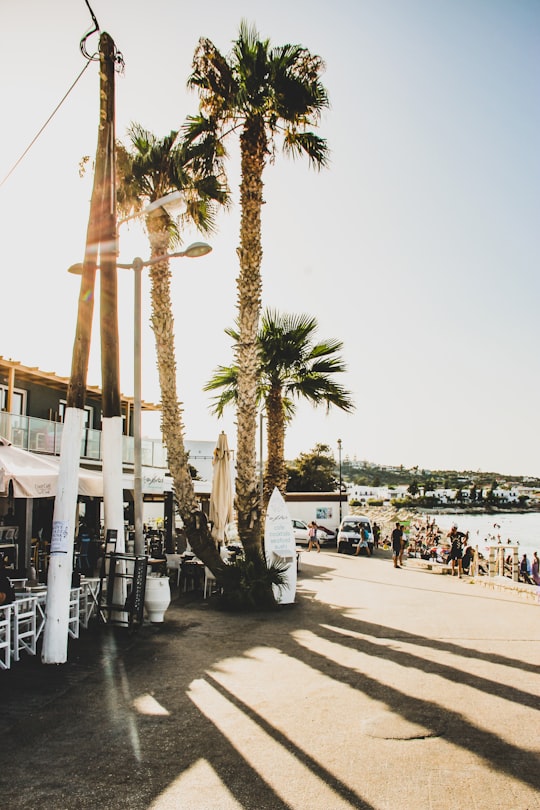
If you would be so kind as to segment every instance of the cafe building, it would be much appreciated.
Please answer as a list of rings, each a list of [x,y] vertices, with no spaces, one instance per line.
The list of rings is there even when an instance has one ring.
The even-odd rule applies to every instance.
[[[0,356],[0,435],[6,447],[12,447],[29,454],[29,467],[36,467],[40,461],[58,465],[69,378]],[[54,497],[47,494],[46,487],[21,497],[24,487],[16,493],[12,483],[4,489],[0,445],[0,551],[9,566],[22,571],[34,562],[37,539],[48,542],[51,533]],[[95,534],[99,534],[102,522],[102,497],[97,495],[102,468],[101,389],[96,386],[87,386],[84,428],[80,451],[81,476],[78,501],[79,523]],[[172,481],[167,468],[166,451],[160,439],[142,438],[142,455],[143,499],[149,514],[154,516],[163,510],[159,522],[163,529],[166,544],[172,545],[176,521]],[[133,426],[134,399],[121,394],[123,429],[123,459],[125,520],[127,537],[134,522],[133,497],[134,448]],[[208,501],[211,487],[213,442],[185,442],[191,462],[197,473],[195,488],[204,508]],[[160,405],[142,402],[142,411],[159,411]]]

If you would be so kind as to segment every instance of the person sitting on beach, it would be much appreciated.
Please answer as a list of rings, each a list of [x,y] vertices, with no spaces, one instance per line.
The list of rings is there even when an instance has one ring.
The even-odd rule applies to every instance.
[[[465,574],[469,575],[470,568],[474,561],[474,549],[468,544],[466,539],[464,542],[464,550],[461,562],[462,564],[462,569]]]

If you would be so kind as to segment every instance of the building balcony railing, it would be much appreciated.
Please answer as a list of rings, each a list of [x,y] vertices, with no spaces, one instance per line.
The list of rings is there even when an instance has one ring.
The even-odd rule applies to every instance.
[[[13,445],[28,451],[60,456],[60,452],[63,424],[58,422],[4,412],[0,412],[0,435],[10,441]],[[152,439],[142,439],[141,445],[142,453],[142,465],[150,467],[167,468],[166,451],[161,441]],[[102,431],[93,429],[85,429],[81,442],[80,457],[85,460],[98,462],[102,460],[101,446],[102,442]],[[122,463],[128,465],[134,465],[134,438],[130,436],[123,436],[123,444]]]

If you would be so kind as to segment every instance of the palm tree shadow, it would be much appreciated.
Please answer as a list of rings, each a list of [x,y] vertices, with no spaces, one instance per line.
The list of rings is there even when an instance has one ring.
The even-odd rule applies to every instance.
[[[194,682],[202,680],[312,774],[324,780],[342,800],[364,810],[371,810],[371,805],[319,761],[222,684],[216,676],[227,660],[246,657],[254,647],[267,646],[386,705],[392,714],[426,729],[426,735],[441,736],[456,746],[484,759],[492,768],[536,789],[540,788],[536,756],[474,725],[465,716],[433,701],[421,700],[307,647],[299,641],[298,630],[404,666],[413,666],[451,681],[464,676],[466,685],[479,690],[492,689],[492,680],[462,673],[454,665],[436,664],[415,653],[383,647],[369,640],[401,637],[416,645],[509,665],[510,660],[417,635],[395,633],[395,628],[350,618],[342,608],[314,601],[305,590],[292,609],[266,614],[236,616],[215,612],[207,602],[172,603],[166,623],[158,629],[148,624],[130,641],[121,635],[116,650],[104,649],[105,628],[82,637],[78,658],[62,674],[47,667],[45,679],[55,683],[39,709],[21,722],[20,731],[13,737],[9,721],[12,702],[24,705],[44,683],[43,667],[34,661],[30,668],[22,662],[27,677],[6,679],[3,694],[5,710],[0,725],[14,743],[3,751],[4,772],[21,781],[22,789],[10,804],[13,810],[27,806],[30,788],[33,802],[46,797],[50,805],[61,803],[66,783],[76,785],[79,793],[91,796],[95,804],[110,806],[110,780],[95,777],[103,765],[103,752],[107,751],[107,773],[128,774],[121,782],[123,800],[134,810],[148,808],[154,800],[171,790],[201,761],[208,764],[232,797],[245,808],[284,810],[289,806],[267,778],[263,768],[258,768],[241,752],[232,736],[224,732],[195,705],[189,694]],[[134,699],[145,691],[164,712],[144,715],[134,710]],[[501,684],[498,694],[523,706],[526,696],[519,690]],[[50,761],[63,761],[61,785],[50,779]],[[29,770],[35,774],[31,787],[25,788]],[[83,738],[85,767],[81,767],[80,744]],[[317,577],[325,577],[330,573],[318,568]]]

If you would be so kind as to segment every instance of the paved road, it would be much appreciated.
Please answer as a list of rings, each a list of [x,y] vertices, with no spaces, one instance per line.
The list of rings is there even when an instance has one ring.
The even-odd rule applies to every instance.
[[[371,559],[340,556],[333,551],[303,553],[297,604],[268,615],[235,616],[221,613],[197,597],[175,599],[161,627],[147,625],[131,640],[124,632],[95,628],[71,643],[69,664],[48,668],[29,658],[0,675],[3,697],[1,791],[7,808],[84,810],[98,807],[162,810],[266,810],[337,810],[354,807],[369,810],[469,810],[538,810],[540,806],[540,605],[460,580],[407,567],[396,571],[383,552]]]

